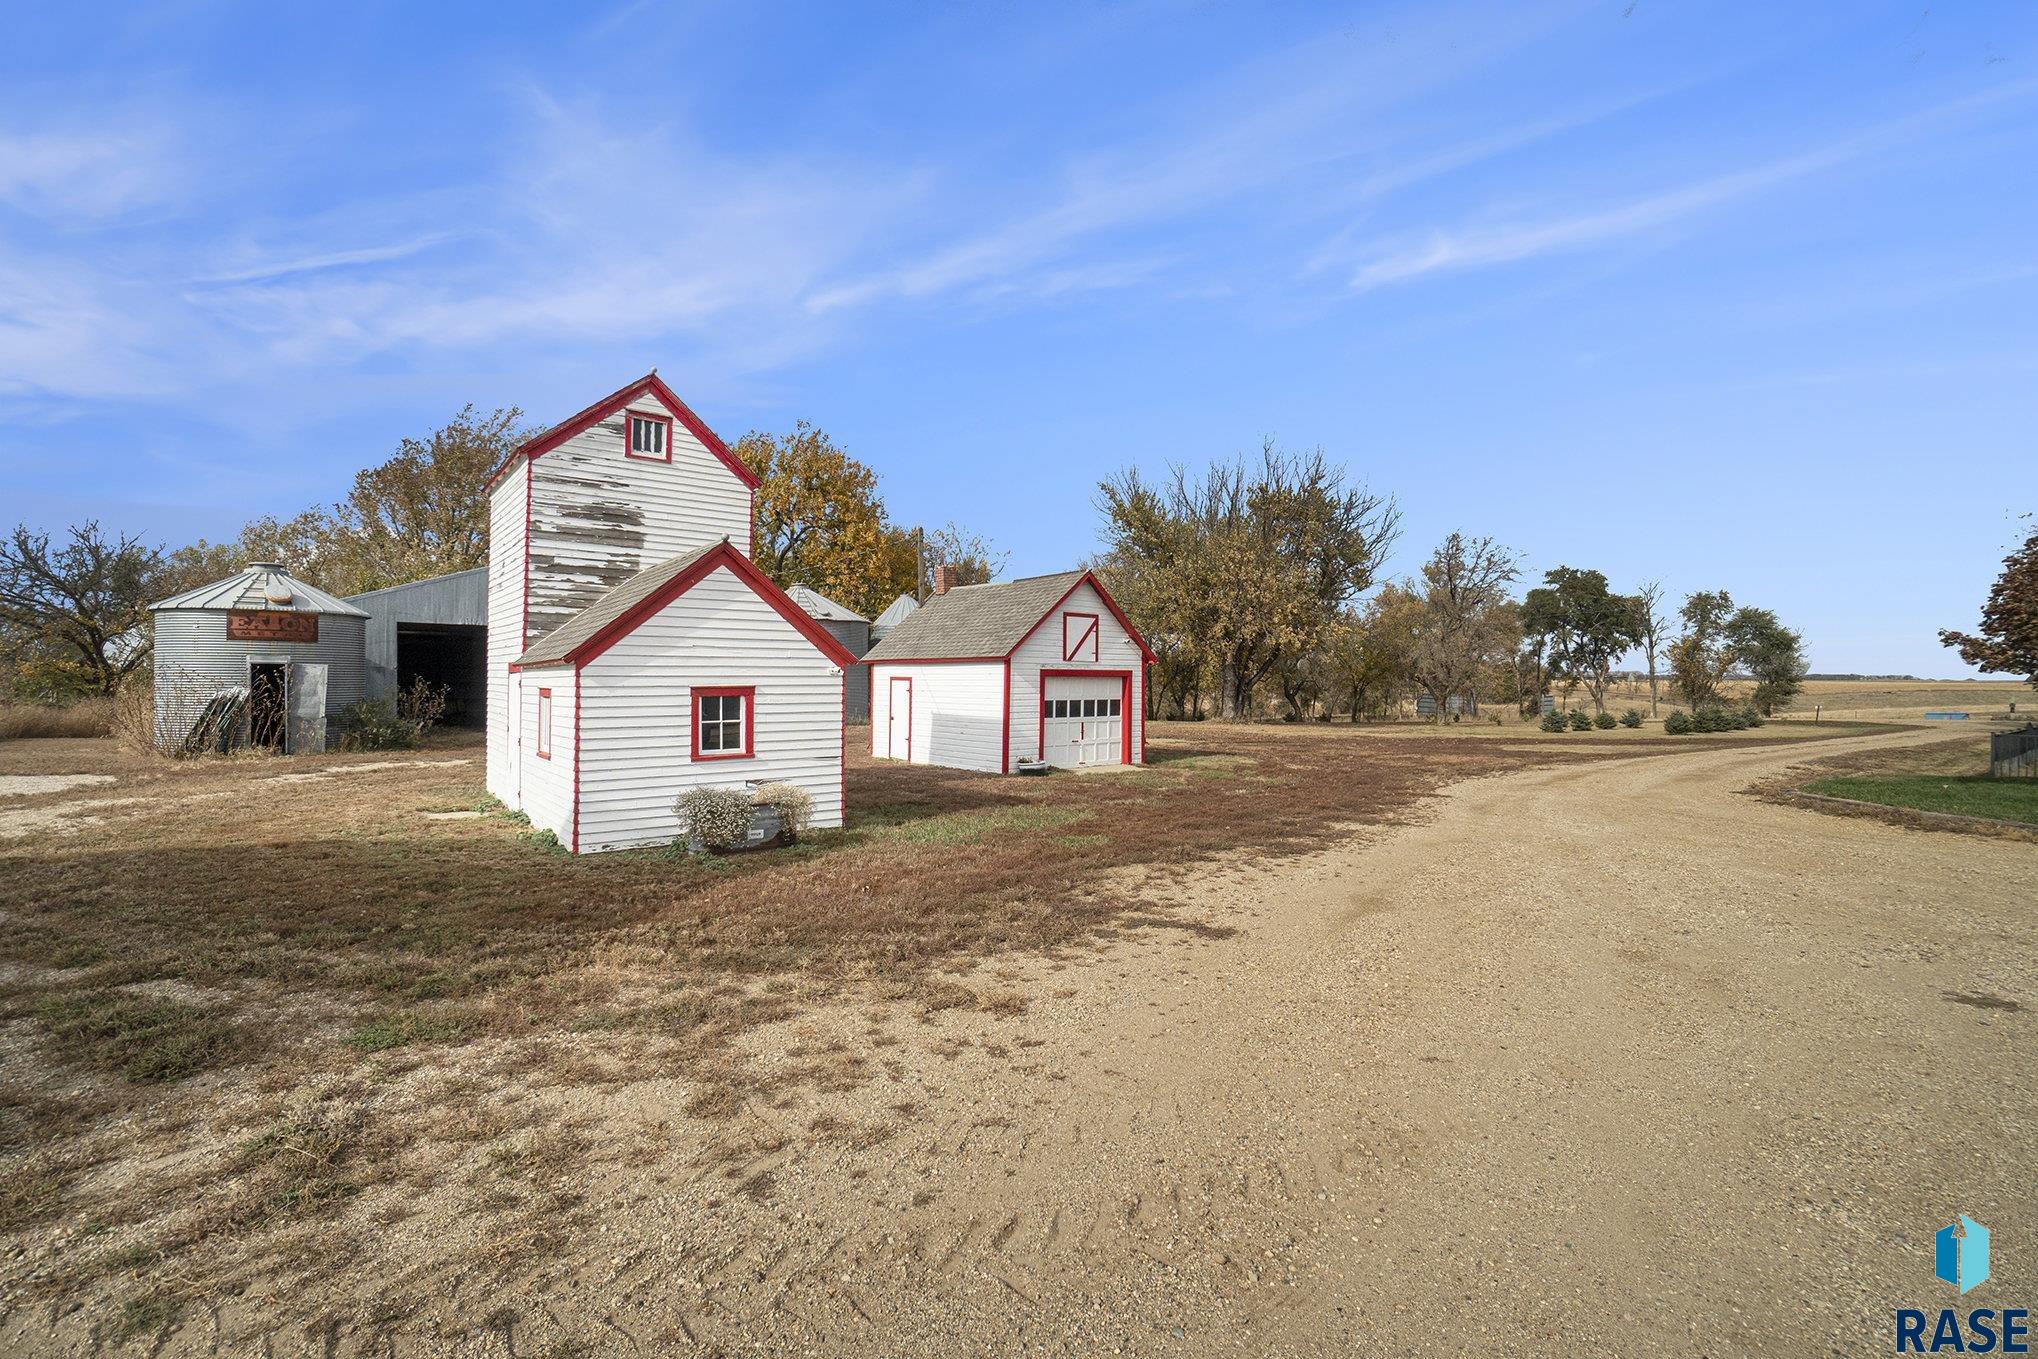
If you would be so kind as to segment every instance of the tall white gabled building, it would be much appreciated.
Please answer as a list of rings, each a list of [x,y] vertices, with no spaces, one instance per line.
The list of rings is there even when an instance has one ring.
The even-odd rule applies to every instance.
[[[487,787],[577,853],[666,843],[681,832],[671,804],[687,786],[788,782],[810,793],[817,827],[842,824],[844,673],[854,659],[749,561],[756,478],[654,373],[622,388],[526,442],[490,477]]]

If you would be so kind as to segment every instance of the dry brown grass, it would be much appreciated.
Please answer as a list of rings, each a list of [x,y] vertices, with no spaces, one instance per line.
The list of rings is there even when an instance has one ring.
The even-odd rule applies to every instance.
[[[1922,722],[1927,711],[1966,711],[1976,723],[2010,716],[2010,705],[2016,705],[2020,717],[2038,710],[2038,690],[2015,680],[1935,681],[1812,680],[1808,682],[1783,716],[1792,720],[1811,718],[1815,704],[1826,718],[1873,721]]]
[[[0,843],[0,1084],[0,1231],[73,1243],[88,1224],[104,1250],[69,1249],[31,1282],[44,1295],[96,1288],[133,1271],[195,1281],[132,1297],[143,1330],[179,1299],[264,1278],[349,1268],[363,1202],[385,1217],[410,1211],[390,1186],[468,1185],[478,1211],[503,1217],[488,1249],[492,1266],[544,1246],[576,1210],[561,1165],[626,1157],[629,1148],[564,1123],[560,1095],[643,1080],[682,1081],[687,1116],[720,1119],[794,1091],[847,1090],[873,1077],[880,1048],[830,1039],[798,1042],[761,1070],[737,1041],[832,997],[926,1017],[961,1008],[1022,1023],[1027,998],[1004,978],[970,974],[1001,955],[1080,949],[1117,934],[1178,925],[1138,889],[1226,854],[1300,854],[1358,826],[1392,822],[1454,778],[1595,755],[1581,746],[1413,733],[1372,740],[1343,728],[1157,727],[1149,769],[1022,781],[851,758],[848,827],[772,853],[703,861],[660,850],[569,859],[506,816],[428,822],[423,812],[482,806],[479,749],[460,745],[395,755],[177,762],[140,758],[108,742],[27,741],[0,751],[0,772],[112,772],[101,825]],[[887,1130],[822,1128],[816,1135],[882,1138]],[[771,1182],[745,1176],[734,1191],[768,1197]]]
[[[42,738],[90,738],[107,736],[113,729],[115,700],[91,697],[61,707],[23,704],[0,704],[0,741]]]

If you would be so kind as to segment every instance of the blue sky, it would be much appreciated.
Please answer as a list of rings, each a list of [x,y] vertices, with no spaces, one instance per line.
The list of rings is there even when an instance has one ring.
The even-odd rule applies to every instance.
[[[1095,481],[1112,470],[1316,445],[1405,507],[1398,574],[1453,528],[1498,536],[1540,570],[1562,563],[1768,605],[1806,633],[1816,669],[1966,673],[1933,632],[1972,623],[2021,512],[2038,498],[2038,6],[2007,4],[1226,6],[1213,4],[852,6],[246,5],[187,1],[105,13],[58,5],[9,13],[0,86],[0,519],[54,526],[89,516],[172,545],[340,495],[354,471],[472,402],[554,420],[654,365],[726,437],[810,418],[879,470],[895,518],[969,525],[1010,548],[1015,573],[1063,568],[1096,548]]]

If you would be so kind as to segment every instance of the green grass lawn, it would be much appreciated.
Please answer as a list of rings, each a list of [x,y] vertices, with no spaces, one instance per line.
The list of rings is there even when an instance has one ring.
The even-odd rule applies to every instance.
[[[2038,824],[2038,779],[1997,779],[1984,776],[1956,776],[1921,774],[1886,776],[1861,775],[1821,779],[1804,785],[1805,792],[1902,808]]]

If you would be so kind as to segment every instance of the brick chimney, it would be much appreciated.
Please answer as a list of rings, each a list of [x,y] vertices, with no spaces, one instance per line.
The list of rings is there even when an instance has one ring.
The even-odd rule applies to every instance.
[[[945,595],[950,587],[949,567],[945,564],[938,564],[932,568],[932,592],[936,597]]]

